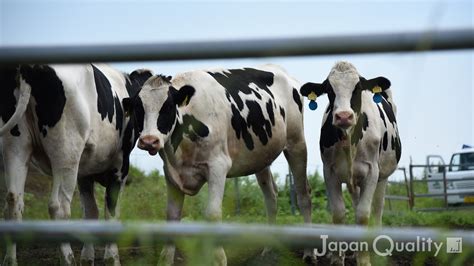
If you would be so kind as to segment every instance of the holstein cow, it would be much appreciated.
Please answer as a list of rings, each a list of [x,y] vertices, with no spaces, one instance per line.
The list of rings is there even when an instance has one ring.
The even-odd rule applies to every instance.
[[[321,155],[324,166],[324,176],[332,212],[333,222],[337,224],[344,223],[345,217],[345,208],[341,185],[345,183],[351,195],[356,216],[356,223],[367,226],[372,207],[375,218],[375,224],[381,225],[385,189],[388,177],[396,170],[401,154],[401,145],[395,116],[396,110],[391,93],[389,80],[383,77],[367,80],[361,76],[353,65],[347,62],[338,62],[332,69],[328,77],[322,84],[316,83],[306,83],[301,89],[301,94],[310,98],[313,108],[317,96],[328,94],[329,104],[326,110],[321,131],[320,146]],[[358,264],[370,264],[370,259],[367,254],[358,254]]]
[[[181,219],[184,195],[195,195],[206,182],[208,182],[209,196],[205,214],[209,221],[220,221],[222,214],[222,202],[226,177],[234,177],[255,174],[264,195],[269,222],[275,223],[277,210],[276,201],[277,191],[269,166],[283,150],[295,178],[299,206],[307,224],[311,222],[311,209],[310,190],[306,175],[307,153],[303,130],[302,96],[298,93],[299,83],[278,67],[268,65],[256,68],[200,70],[179,74],[174,79],[158,76],[150,78],[136,97],[124,100],[124,107],[138,117],[144,117],[144,127],[139,139],[138,147],[147,151],[152,155],[159,153],[163,161],[168,190],[167,220],[172,221]],[[174,246],[166,246],[161,253],[161,261],[172,265],[175,251]],[[216,264],[225,265],[227,260],[221,247],[216,250],[214,258]],[[313,258],[312,250],[305,250],[306,258]]]
[[[98,219],[98,210],[94,196],[94,180],[106,187],[105,204],[105,219],[114,219],[118,216],[117,201],[129,170],[129,156],[138,137],[134,123],[124,116],[121,100],[135,94],[141,86],[152,74],[147,71],[136,71],[127,75],[101,64],[86,65],[26,65],[1,71],[1,120],[6,123],[0,130],[4,140],[3,152],[5,163],[5,175],[7,190],[5,216],[7,220],[21,220],[24,207],[24,187],[29,164],[33,164],[44,173],[53,177],[52,193],[49,202],[49,213],[52,219],[68,219],[70,215],[70,204],[78,181],[85,219]],[[63,264],[75,264],[70,244],[61,244],[61,260]],[[117,246],[109,243],[106,247],[104,257],[118,265],[119,261]],[[81,254],[81,261],[94,264],[94,247],[90,244],[85,244]],[[16,264],[16,245],[7,249],[4,265]]]

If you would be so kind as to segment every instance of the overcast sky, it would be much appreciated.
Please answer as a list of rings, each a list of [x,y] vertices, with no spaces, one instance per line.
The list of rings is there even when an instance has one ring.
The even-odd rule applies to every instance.
[[[176,41],[305,36],[319,36],[353,34],[399,32],[439,29],[474,28],[473,5],[471,0],[459,1],[301,1],[245,1],[229,3],[188,1],[46,1],[0,0],[0,46],[23,45],[39,45],[144,43]],[[113,63],[121,71],[131,71],[137,68],[150,68],[156,72],[171,75],[188,70],[212,67],[223,67],[236,68],[270,63],[279,64],[302,83],[310,81],[321,82],[325,79],[334,63],[339,60],[351,61],[366,78],[385,76],[391,80],[393,93],[398,109],[398,119],[403,151],[400,166],[408,166],[411,157],[415,163],[423,163],[426,154],[441,154],[447,161],[452,152],[459,149],[463,143],[474,144],[473,50],[412,53],[386,53],[382,54],[268,58],[237,60],[208,60],[194,61]],[[310,112],[305,101],[305,132],[309,154],[308,172],[323,171],[318,146],[323,108]],[[158,168],[162,173],[162,163],[159,157],[151,157],[145,152],[134,150],[132,157],[132,163],[148,171]],[[286,175],[288,166],[281,155],[271,168],[281,176]],[[324,107],[328,100],[322,96],[318,103]]]

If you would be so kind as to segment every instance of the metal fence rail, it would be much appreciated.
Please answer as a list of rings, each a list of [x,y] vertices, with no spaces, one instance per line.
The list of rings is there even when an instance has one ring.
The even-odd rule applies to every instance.
[[[434,50],[461,49],[469,49],[474,48],[474,29],[459,29],[453,30],[401,33],[392,33],[361,35],[272,39],[216,41],[202,42],[189,42],[121,45],[102,45],[86,46],[82,45],[70,46],[40,47],[0,47],[0,65],[31,63],[66,63],[120,61],[155,61],[208,59],[291,56],[345,54],[354,53],[369,53]]]
[[[44,243],[83,242],[102,244],[124,240],[135,243],[159,243],[192,238],[212,241],[216,245],[234,244],[238,243],[265,246],[279,245],[305,247],[319,247],[323,244],[321,236],[328,235],[327,241],[354,242],[366,241],[371,245],[377,237],[383,235],[389,237],[395,242],[416,242],[423,238],[438,242],[445,242],[447,237],[462,237],[464,249],[474,248],[474,230],[443,231],[439,229],[427,228],[369,228],[356,226],[315,225],[307,226],[272,226],[268,225],[192,223],[128,223],[88,221],[72,221],[66,222],[62,221],[37,221],[35,222],[6,222],[0,223],[0,241],[13,241],[19,243],[31,243],[37,241]],[[377,245],[386,245],[388,241],[377,241]]]

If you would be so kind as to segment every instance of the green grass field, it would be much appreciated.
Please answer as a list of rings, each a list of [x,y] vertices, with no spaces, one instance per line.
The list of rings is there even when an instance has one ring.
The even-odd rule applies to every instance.
[[[132,167],[128,186],[124,189],[120,202],[120,220],[127,222],[139,221],[154,222],[161,222],[165,221],[166,197],[166,189],[164,177],[157,172],[146,175],[138,169]],[[386,212],[383,218],[383,224],[387,227],[409,226],[416,227],[435,227],[455,229],[474,229],[474,210],[433,212],[419,212],[409,211],[406,202],[392,201],[389,212],[386,202]],[[236,213],[237,200],[233,179],[227,179],[223,210],[223,222],[266,223],[266,217],[262,194],[254,177],[239,177],[240,200],[240,214]],[[260,257],[261,248],[249,244],[244,247],[233,245],[225,247],[230,265],[301,265],[301,250],[289,250],[281,246],[265,257]],[[47,205],[51,180],[47,177],[35,177],[34,180],[28,180],[25,196],[25,205],[24,220],[49,219]],[[473,250],[468,250],[461,256],[441,256],[436,258],[428,254],[402,254],[387,259],[381,258],[372,258],[382,265],[414,264],[419,265],[443,265],[447,263],[455,265],[472,264],[474,257]],[[131,243],[119,243],[122,262],[126,265],[153,265],[159,254],[161,246],[137,246]],[[310,176],[312,189],[313,213],[313,222],[326,224],[331,222],[331,216],[327,209],[327,202],[323,181],[317,173]],[[207,256],[203,256],[206,244],[195,240],[189,240],[178,243],[180,253],[176,262],[180,265],[207,265]],[[38,259],[38,265],[56,264],[58,260],[55,248],[46,248],[36,244],[30,247],[19,248],[19,261],[29,265],[36,264],[26,259],[32,256]],[[198,195],[185,198],[183,222],[204,221],[203,213],[207,199],[207,186],[204,186]],[[277,219],[277,224],[300,224],[304,221],[300,215],[292,215],[288,188],[283,185],[279,187],[278,200],[279,209]],[[78,193],[75,193],[72,209],[72,219],[81,219],[82,213]],[[416,202],[417,208],[442,206],[442,200],[434,199],[423,199]],[[95,192],[102,218],[103,217],[104,189],[98,184]],[[350,196],[346,193],[347,223],[354,223],[354,214],[350,202]],[[401,195],[405,195],[405,188],[401,185],[390,185],[386,193]],[[96,266],[101,264],[101,249],[96,254],[97,259]],[[80,244],[74,247],[77,260],[80,255]],[[325,257],[319,260],[324,265]],[[427,188],[419,187],[420,192]]]

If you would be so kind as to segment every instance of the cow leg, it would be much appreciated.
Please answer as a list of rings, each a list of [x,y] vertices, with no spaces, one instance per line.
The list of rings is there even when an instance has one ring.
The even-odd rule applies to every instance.
[[[99,212],[95,198],[94,191],[94,180],[90,177],[84,177],[78,180],[81,201],[83,209],[83,218],[87,220],[97,220],[99,216]],[[81,252],[81,265],[94,265],[95,252],[94,251],[94,245],[91,243],[85,243]]]
[[[369,166],[370,168],[369,174],[365,180],[361,187],[359,200],[356,211],[356,220],[357,224],[366,226],[368,225],[375,191],[377,186],[378,174],[378,167],[373,164]],[[370,260],[370,254],[367,252],[357,252],[357,265],[371,265]]]
[[[121,192],[125,183],[126,179],[120,180],[119,177],[114,175],[113,177],[113,181],[109,182],[106,187],[105,198],[105,220],[110,221],[110,220],[115,221],[119,218],[119,211],[118,200]],[[120,262],[118,248],[116,243],[109,243],[105,245],[104,260],[107,265],[112,265],[117,266],[121,265]]]
[[[205,215],[208,221],[216,222],[220,222],[222,219],[222,203],[225,186],[226,177],[229,170],[231,166],[231,159],[227,157],[220,157],[208,161],[213,162],[209,167],[208,183],[208,187],[209,193],[207,207]],[[226,256],[222,245],[214,250],[214,265],[227,265],[227,261]]]
[[[373,211],[373,216],[375,220],[375,225],[377,226],[381,226],[382,224],[382,219],[384,204],[384,199],[386,187],[388,180],[389,179],[380,179],[377,184],[373,199],[372,205]]]
[[[3,146],[3,154],[5,166],[5,180],[7,192],[5,200],[6,200],[4,214],[5,220],[21,221],[24,208],[24,190],[28,169],[28,164],[31,158],[32,148],[29,138],[24,133],[19,137],[15,137],[8,134],[4,136]],[[7,245],[4,261],[2,265],[17,265],[16,248],[16,244],[11,244]],[[26,132],[22,130],[21,133]]]
[[[268,222],[270,224],[276,224],[277,204],[277,187],[274,181],[271,171],[269,167],[268,167],[263,170],[257,173],[256,174],[257,179],[260,187],[263,193],[267,212]],[[266,254],[271,250],[267,246],[262,253],[262,257]]]
[[[55,165],[52,165],[53,181],[51,197],[49,203],[49,212],[51,219],[58,220],[66,220],[70,218],[71,212],[70,206],[74,192],[76,184],[78,169],[79,158],[77,158],[77,165],[71,165],[67,163],[64,163],[58,160],[53,160]],[[69,243],[64,243],[60,245],[60,261],[61,265],[75,265],[74,256],[71,247]]]
[[[169,178],[166,178],[167,182],[167,222],[174,221],[181,221],[182,210],[184,201],[184,194],[172,184],[168,182]],[[175,244],[166,244],[163,248],[161,252],[159,261],[159,265],[173,265],[174,261],[175,249]],[[168,174],[165,166],[165,175],[169,175]]]
[[[346,209],[343,197],[342,190],[342,185],[338,178],[332,172],[328,167],[324,166],[324,176],[328,197],[329,202],[332,215],[332,220],[334,224],[345,224],[345,217]],[[331,265],[344,265],[345,255],[344,253],[342,256],[335,255],[338,253],[332,253],[331,256]]]
[[[269,166],[261,171],[256,174],[257,179],[260,187],[263,193],[267,212],[268,220],[268,224],[276,224],[277,202],[277,187],[275,183],[271,172]]]
[[[307,152],[306,145],[304,141],[300,141],[295,144],[288,146],[284,153],[294,177],[298,206],[303,216],[305,224],[311,224],[312,222],[311,212],[312,208],[311,203],[311,188],[308,181],[306,172],[307,166]],[[305,248],[304,251],[303,259],[308,262],[316,262],[316,254],[314,250],[315,249]]]

